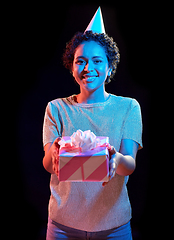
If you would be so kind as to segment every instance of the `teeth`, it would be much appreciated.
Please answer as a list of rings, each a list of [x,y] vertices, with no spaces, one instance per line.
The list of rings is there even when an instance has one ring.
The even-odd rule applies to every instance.
[[[93,78],[98,76],[85,76],[85,75],[82,77],[87,78]]]
[[[94,76],[90,76],[92,77],[84,77],[84,79],[88,80],[92,80],[97,77]]]

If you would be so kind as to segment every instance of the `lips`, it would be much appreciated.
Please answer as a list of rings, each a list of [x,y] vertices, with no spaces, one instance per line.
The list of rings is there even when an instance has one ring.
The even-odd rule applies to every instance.
[[[99,76],[92,75],[88,76],[90,75],[83,75],[82,78],[84,80],[87,82],[93,82],[96,78],[97,77]]]

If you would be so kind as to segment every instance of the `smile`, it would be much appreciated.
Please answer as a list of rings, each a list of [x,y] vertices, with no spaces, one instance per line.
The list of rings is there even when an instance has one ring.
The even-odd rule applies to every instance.
[[[99,76],[84,76],[81,78],[87,82],[93,82],[96,78],[97,77]]]

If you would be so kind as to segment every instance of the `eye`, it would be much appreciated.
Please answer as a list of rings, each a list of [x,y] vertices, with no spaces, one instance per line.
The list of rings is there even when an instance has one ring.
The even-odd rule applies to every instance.
[[[80,59],[78,61],[77,59],[75,63],[79,65],[84,65],[86,62],[84,60]]]
[[[98,59],[94,60],[94,63],[97,64],[103,63],[102,62],[102,60]]]

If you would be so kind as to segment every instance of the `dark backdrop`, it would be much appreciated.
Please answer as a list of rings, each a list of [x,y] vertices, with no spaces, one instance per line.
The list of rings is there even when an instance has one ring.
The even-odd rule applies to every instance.
[[[100,3],[86,4],[68,4],[68,2],[59,4],[53,4],[47,2],[39,4],[24,3],[25,5],[15,5],[15,12],[12,7],[10,14],[10,42],[9,47],[10,51],[11,69],[13,76],[10,89],[12,98],[13,114],[13,120],[11,125],[13,138],[13,143],[11,147],[14,153],[15,159],[12,163],[11,173],[13,177],[13,184],[16,190],[14,199],[15,209],[14,216],[19,216],[21,222],[16,224],[16,230],[21,239],[34,239],[38,240],[45,239],[45,235],[47,220],[47,208],[50,194],[49,187],[49,182],[50,174],[46,172],[42,165],[42,159],[44,155],[42,144],[42,128],[45,109],[48,101],[60,97],[65,97],[79,92],[79,87],[75,84],[71,75],[62,65],[61,57],[66,44],[77,31],[84,31],[98,7]],[[146,220],[150,213],[149,205],[150,199],[150,190],[152,174],[150,168],[149,146],[150,98],[150,84],[152,80],[150,71],[150,51],[152,39],[150,16],[150,12],[147,5],[142,3],[138,5],[131,1],[127,2],[114,1],[114,4],[101,4],[106,31],[117,43],[120,50],[121,60],[113,81],[105,87],[107,91],[114,94],[136,98],[139,102],[141,106],[143,119],[143,142],[144,148],[138,152],[137,159],[137,168],[130,178],[128,185],[129,194],[133,210],[133,215],[132,224],[134,239],[145,239],[149,232]]]

